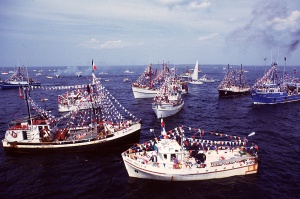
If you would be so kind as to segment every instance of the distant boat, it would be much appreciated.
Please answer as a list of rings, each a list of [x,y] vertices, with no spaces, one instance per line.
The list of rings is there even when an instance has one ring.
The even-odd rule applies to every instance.
[[[241,64],[241,70],[239,71],[234,69],[232,70],[231,71],[228,63],[228,70],[223,80],[219,85],[218,88],[219,97],[228,97],[244,95],[250,94],[250,89],[251,89],[245,78],[243,69]]]
[[[33,86],[39,86],[42,84],[28,77],[28,73],[26,68],[24,67],[18,67],[13,74],[6,79],[0,83],[1,88],[4,89],[19,88],[20,86],[23,87],[27,87],[28,85]]]
[[[9,74],[9,73],[5,71],[1,71],[2,76],[3,75],[5,75]]]
[[[134,73],[134,72],[127,70],[125,70],[124,73],[126,74],[130,74]]]
[[[131,79],[128,78],[124,78],[123,81],[124,83],[128,82],[131,82]]]
[[[166,72],[164,69],[167,66],[163,64],[163,69],[160,71],[156,70],[153,73],[152,64],[149,64],[147,68],[145,70],[139,77],[132,85],[132,90],[135,98],[154,98],[158,91],[160,86],[161,86],[165,79],[164,77]]]
[[[191,76],[191,81],[188,82],[191,84],[203,84],[203,82],[198,79],[199,68],[198,63],[198,59],[197,59],[194,69],[194,70]]]
[[[51,76],[46,76],[46,78],[50,79],[54,78]]]
[[[81,77],[82,76],[82,72],[78,71],[80,72],[76,72],[75,74],[77,77]]]
[[[97,74],[101,75],[105,75],[109,73],[105,72],[100,72]]]
[[[300,101],[300,83],[299,78],[294,77],[290,77],[286,74],[284,69],[284,77],[280,77],[278,73],[277,63],[273,63],[270,69],[263,77],[259,79],[253,87],[251,91],[252,100],[254,104],[275,104],[293,102]],[[294,73],[295,75],[295,68]]]
[[[207,77],[209,76],[205,74],[205,75],[202,76],[199,80],[203,82],[210,83],[216,82],[215,81],[215,80],[211,78]]]
[[[185,72],[186,73],[181,74],[180,77],[185,78],[191,78],[192,73],[189,69],[187,65],[187,68]]]

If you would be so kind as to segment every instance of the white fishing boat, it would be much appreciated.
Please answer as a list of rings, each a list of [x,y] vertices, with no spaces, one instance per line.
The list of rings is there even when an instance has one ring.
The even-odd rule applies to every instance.
[[[87,84],[84,91],[80,93],[86,95],[82,97],[89,98],[92,107],[84,110],[80,110],[81,104],[78,104],[77,108],[59,117],[52,115],[47,111],[42,108],[32,99],[33,91],[28,95],[28,88],[24,89],[25,100],[28,110],[28,117],[12,121],[8,129],[2,142],[3,147],[6,152],[32,153],[62,151],[78,152],[95,150],[102,151],[107,147],[119,148],[136,142],[139,140],[141,125],[140,120],[138,119],[125,108],[112,96],[95,76],[92,72],[92,84]],[[31,116],[31,109],[35,110],[38,116]],[[48,90],[44,87],[42,88]]]
[[[191,81],[188,82],[191,84],[203,84],[203,83],[202,81],[198,79],[199,68],[198,63],[198,59],[197,59],[194,69],[193,74],[191,76]]]
[[[164,127],[164,123],[162,119],[161,135],[153,139],[143,143],[134,145],[126,151],[121,154],[127,172],[130,177],[166,181],[186,181],[207,180],[235,176],[253,174],[257,173],[258,167],[258,146],[252,142],[248,142],[249,137],[256,133],[253,132],[244,138],[223,133],[207,132],[199,128],[195,128],[186,126],[180,126],[166,132]]]
[[[161,118],[165,118],[174,115],[180,111],[183,107],[184,106],[184,102],[181,96],[180,87],[180,85],[178,84],[176,79],[169,77],[168,77],[165,82],[161,87],[160,90],[157,95],[153,98],[152,107],[153,111],[154,111],[158,119]]]
[[[145,70],[139,77],[132,85],[132,90],[135,98],[154,98],[157,93],[160,87],[164,81],[166,73],[166,68],[168,67],[164,64],[163,63],[163,68],[161,71],[155,70],[153,73],[152,64],[149,64],[147,68]]]
[[[58,112],[68,112],[77,109],[81,110],[88,109],[92,108],[92,104],[88,95],[85,88],[78,88],[78,89],[70,91],[68,91],[64,94],[62,95],[58,95]]]

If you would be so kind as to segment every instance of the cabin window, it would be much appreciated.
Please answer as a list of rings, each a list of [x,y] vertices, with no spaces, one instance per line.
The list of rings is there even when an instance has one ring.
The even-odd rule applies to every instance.
[[[176,154],[171,154],[171,160],[169,161],[173,161],[174,159],[175,157],[176,159]]]
[[[167,154],[164,154],[164,159],[167,159]]]
[[[24,141],[25,140],[27,140],[27,132],[26,131],[22,131]]]

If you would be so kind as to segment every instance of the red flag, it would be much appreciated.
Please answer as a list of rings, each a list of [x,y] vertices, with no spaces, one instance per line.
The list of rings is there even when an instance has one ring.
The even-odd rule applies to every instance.
[[[19,86],[19,96],[22,100],[23,98],[23,94],[21,88]]]
[[[92,62],[93,70],[97,70],[97,68],[94,62],[93,63],[93,59]]]

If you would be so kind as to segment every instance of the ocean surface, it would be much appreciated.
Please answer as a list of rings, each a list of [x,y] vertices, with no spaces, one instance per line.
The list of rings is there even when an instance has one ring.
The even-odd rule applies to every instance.
[[[101,151],[90,153],[66,153],[23,155],[7,155],[0,146],[0,198],[124,198],[136,199],[155,198],[265,198],[300,198],[300,102],[274,105],[252,105],[251,95],[222,99],[218,97],[217,86],[226,74],[223,65],[200,66],[201,72],[199,76],[206,74],[218,81],[211,83],[205,83],[201,85],[189,85],[189,94],[184,96],[185,105],[179,114],[164,119],[167,131],[181,125],[196,127],[209,131],[245,136],[252,132],[256,132],[255,136],[249,137],[249,140],[258,144],[260,162],[257,174],[204,181],[186,182],[168,182],[129,178],[122,160],[120,151]],[[160,121],[156,117],[150,105],[152,99],[134,99],[130,82],[123,83],[125,76],[134,82],[147,66],[121,66],[103,67],[99,66],[95,72],[96,76],[102,78],[102,83],[117,100],[127,109],[138,118],[142,119],[142,126],[140,142],[144,142],[155,137],[149,129],[155,129],[154,134],[160,135]],[[28,67],[29,75],[34,79],[42,82],[42,86],[56,86],[85,84],[91,81],[90,67]],[[24,101],[19,98],[18,89],[12,90],[0,90],[0,139],[2,140],[8,127],[9,122],[15,118],[26,116],[26,107]],[[31,92],[31,96],[39,105],[57,115],[57,95],[67,90],[44,90],[38,89]],[[246,78],[251,85],[264,74],[265,66],[244,66]],[[179,74],[186,70],[186,65],[182,65],[177,67]],[[294,65],[286,68],[287,73],[293,74]],[[76,77],[75,72],[82,71],[82,77]],[[125,69],[135,73],[124,74]],[[39,70],[43,70],[40,76],[36,76]],[[56,78],[54,74],[60,74],[60,78]],[[42,98],[48,98],[46,102],[41,101]],[[1,80],[8,76],[1,75]],[[193,63],[188,67],[193,69]],[[108,74],[99,74],[101,71]],[[300,72],[300,67],[295,68]]]

